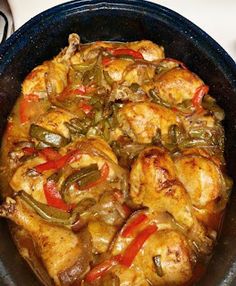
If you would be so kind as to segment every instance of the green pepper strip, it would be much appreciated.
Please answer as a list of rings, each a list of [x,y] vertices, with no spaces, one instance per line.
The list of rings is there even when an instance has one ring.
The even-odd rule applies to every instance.
[[[29,133],[31,137],[36,138],[36,139],[45,143],[53,147],[59,148],[64,146],[68,144],[69,142],[69,140],[63,136],[59,134],[52,132],[40,126],[35,124],[31,124]]]
[[[73,69],[77,71],[82,73],[92,69],[96,63],[96,60],[91,62],[86,62],[78,64],[76,64],[72,65]]]
[[[69,213],[47,205],[37,201],[32,197],[25,192],[23,191],[19,193],[20,198],[22,198],[24,202],[25,202],[33,208],[36,212],[38,214],[43,218],[48,221],[53,223],[57,223],[65,225],[72,225],[75,219],[75,215],[71,216],[71,214]]]
[[[66,201],[66,192],[69,186],[75,183],[80,187],[85,186],[90,183],[97,181],[100,178],[101,174],[100,170],[98,168],[97,164],[91,164],[90,166],[82,168],[79,170],[73,173],[69,176],[66,179],[63,183],[61,189],[61,194],[64,200]]]

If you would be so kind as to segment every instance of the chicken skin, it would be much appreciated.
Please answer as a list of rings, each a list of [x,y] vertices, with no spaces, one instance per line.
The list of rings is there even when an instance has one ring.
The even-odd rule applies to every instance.
[[[61,279],[67,279],[70,284],[81,276],[88,270],[91,257],[91,240],[89,233],[79,234],[75,234],[67,228],[50,223],[45,221],[39,216],[28,206],[25,203],[20,197],[16,197],[15,199],[7,198],[5,203],[0,208],[0,216],[5,217],[11,220],[28,232],[28,233],[33,240],[45,266],[50,276],[54,279],[55,285],[59,286],[63,285]],[[66,278],[62,277],[66,276]]]

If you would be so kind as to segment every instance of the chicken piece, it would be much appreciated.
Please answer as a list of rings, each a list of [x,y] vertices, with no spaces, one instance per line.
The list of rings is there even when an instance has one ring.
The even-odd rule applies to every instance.
[[[120,254],[125,253],[127,248],[138,235],[148,226],[155,224],[157,227],[157,231],[150,235],[136,255],[129,269],[120,265],[115,266],[111,271],[119,277],[121,285],[148,285],[147,282],[151,283],[151,285],[181,285],[186,282],[191,278],[194,264],[195,255],[185,236],[176,229],[178,228],[167,213],[152,213],[148,211],[139,211],[134,213],[124,226],[119,234],[113,243],[112,254],[116,256]],[[134,231],[127,236],[124,236],[123,234],[128,225],[132,225],[132,221],[142,214],[147,216],[147,220],[132,230]],[[159,261],[158,265],[155,264],[154,257]]]
[[[70,132],[65,123],[69,123],[71,119],[75,119],[75,115],[74,115],[64,109],[54,108],[39,116],[41,117],[36,121],[36,124],[48,130],[61,135],[68,139],[70,139]]]
[[[47,93],[47,84],[48,86],[47,80],[50,84],[51,88],[53,87],[57,93],[63,92],[62,91],[67,84],[67,78],[68,68],[70,63],[69,60],[74,53],[75,53],[79,46],[80,42],[79,36],[75,34],[71,34],[69,37],[69,46],[66,48],[57,56],[51,61],[45,61],[42,65],[38,66],[27,76],[22,85],[22,93],[25,95],[31,94],[35,94],[41,96],[45,96]]]
[[[209,203],[218,201],[224,199],[226,204],[227,198],[225,184],[223,176],[220,170],[216,164],[209,159],[199,156],[190,155],[186,155],[178,158],[175,162],[177,173],[178,179],[182,182],[190,196],[192,202],[195,207],[200,208],[205,208]],[[224,205],[221,206],[224,208]]]
[[[112,60],[108,65],[104,67],[104,71],[108,73],[108,74],[112,80],[117,82],[122,80],[123,78],[124,73],[129,66],[133,64],[133,60],[127,59],[120,59],[119,58]]]
[[[57,286],[69,285],[85,274],[85,273],[89,268],[89,264],[92,258],[90,235],[87,232],[75,234],[70,230],[64,227],[55,225],[45,221],[41,218],[29,207],[25,204],[19,196],[14,199],[8,197],[0,208],[0,216],[8,218],[27,231],[33,240],[36,248],[49,274],[53,279]]]
[[[79,159],[67,165],[57,185],[59,191],[61,186],[67,175],[68,176],[74,171],[92,164],[97,164],[99,169],[107,162],[108,169],[107,182],[108,183],[99,185],[95,188],[92,188],[90,192],[82,190],[78,190],[71,193],[71,199],[73,203],[77,203],[84,198],[91,197],[99,197],[104,190],[109,188],[109,181],[111,181],[117,176],[113,167],[113,166],[117,164],[117,159],[109,145],[101,139],[97,138],[91,138],[87,140],[80,140],[60,149],[59,154],[65,155],[73,151],[84,149],[79,156]],[[15,192],[21,191],[22,190],[33,196],[34,199],[42,203],[46,203],[44,192],[44,185],[49,177],[56,171],[54,170],[47,170],[41,173],[35,172],[35,167],[46,162],[47,160],[39,154],[37,157],[25,161],[14,173],[10,181],[10,185]],[[102,153],[105,157],[93,154],[91,148],[95,148]],[[118,184],[115,186],[119,186],[119,182]]]
[[[119,286],[131,286],[129,285],[138,286],[150,286],[150,285],[146,279],[143,272],[138,268],[134,266],[132,266],[128,268],[124,266],[120,265],[118,265],[113,268],[112,269],[111,271],[119,278],[120,282]]]
[[[23,190],[27,193],[31,195],[36,200],[43,203],[46,203],[46,199],[43,190],[43,186],[46,181],[46,177],[44,176],[34,176],[33,174],[33,170],[34,166],[38,165],[46,161],[41,157],[37,157],[30,160],[28,160],[16,170],[12,177],[10,181],[10,185],[12,189],[16,192]]]
[[[150,61],[154,61],[159,60],[164,58],[164,49],[162,46],[158,46],[158,45],[150,41],[146,40],[141,40],[143,41],[132,42],[128,44],[128,48],[138,51],[142,54],[145,60]]]
[[[103,253],[107,251],[113,238],[117,231],[117,227],[110,225],[107,224],[101,221],[95,220],[97,221],[90,221],[88,224],[88,229],[90,233],[92,238],[93,248],[95,253]]]
[[[153,65],[139,64],[135,64],[126,68],[126,69],[124,72],[122,79],[126,82],[130,84],[134,84],[142,85],[147,82],[148,82],[154,78],[155,72],[155,66]]]
[[[46,89],[45,76],[48,71],[48,63],[50,62],[44,62],[43,64],[36,67],[28,74],[24,81],[22,85],[22,93],[23,95],[34,94],[39,96],[46,95]]]
[[[212,239],[208,237],[208,235],[205,229],[197,220],[194,213],[190,197],[182,185],[178,180],[176,176],[176,172],[174,164],[172,160],[165,149],[157,147],[150,147],[141,152],[138,158],[132,167],[130,175],[130,195],[134,203],[147,207],[151,210],[156,211],[166,211],[171,214],[178,223],[187,231],[189,236],[193,239],[198,246],[200,252],[206,253],[210,251],[213,245]]]
[[[185,69],[179,68],[173,68],[157,77],[154,86],[158,92],[158,96],[163,100],[168,103],[174,105],[181,103],[186,100],[191,100],[194,96],[197,89],[198,88],[203,85],[203,81],[196,75],[190,71]]]
[[[192,250],[187,241],[186,237],[179,232],[172,230],[163,230],[157,232],[148,239],[145,244],[142,251],[140,251],[135,260],[135,264],[142,270],[147,280],[151,282],[152,285],[182,285],[186,282],[192,277],[193,261],[194,255]],[[158,260],[158,265],[160,265],[156,267],[153,260],[155,256]],[[158,276],[157,268],[158,268],[159,274]]]
[[[223,174],[220,168],[222,164],[221,158],[215,156],[211,156],[204,150],[193,149],[185,150],[183,154],[175,158],[175,164],[178,178],[182,182],[190,196],[194,209],[196,217],[206,225],[215,230],[218,231],[223,215],[224,210],[227,202],[232,185],[232,180]],[[191,180],[188,179],[191,175]]]
[[[151,143],[153,138],[157,133],[160,129],[162,141],[164,136],[166,136],[171,125],[178,124],[178,119],[175,113],[169,109],[165,107],[153,103],[147,102],[141,102],[139,103],[129,103],[125,105],[119,110],[117,118],[121,128],[124,133],[129,135],[135,142],[140,143]]]

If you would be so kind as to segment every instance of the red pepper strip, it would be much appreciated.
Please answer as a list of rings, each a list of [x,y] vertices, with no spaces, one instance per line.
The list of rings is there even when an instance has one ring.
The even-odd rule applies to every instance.
[[[160,61],[162,62],[166,62],[164,61],[169,62],[173,62],[177,64],[183,69],[188,70],[188,69],[185,65],[185,64],[180,61],[177,60],[172,58],[165,58]]]
[[[103,57],[102,60],[102,65],[106,66],[110,64],[114,59],[110,57]]]
[[[29,119],[29,113],[28,115],[30,108],[30,102],[37,102],[39,101],[39,97],[37,95],[33,94],[28,94],[30,95],[25,95],[21,100],[19,106],[19,112],[20,122],[23,123],[27,122]]]
[[[71,163],[79,159],[81,155],[81,153],[79,150],[75,150],[65,155],[60,157],[59,159],[47,161],[47,162],[40,164],[34,167],[35,170],[39,173],[50,170],[57,170],[63,168],[66,164]]]
[[[124,211],[126,215],[126,217],[129,217],[132,212],[132,210],[128,207],[126,203],[123,203],[122,206]]]
[[[57,189],[57,187],[55,181],[51,180],[44,184],[44,192],[47,202],[48,205],[68,212],[74,207],[71,205],[67,205],[62,199],[60,194]]]
[[[97,265],[86,275],[85,280],[88,283],[90,283],[96,280],[97,279],[101,278],[102,276],[106,274],[106,272],[110,270],[111,268],[119,263],[120,257],[119,255],[118,255],[104,261]]]
[[[136,230],[138,226],[148,220],[148,218],[145,214],[141,213],[131,220],[131,221],[123,230],[121,234],[122,237],[128,237]]]
[[[23,153],[26,155],[32,155],[37,153],[37,150],[35,148],[31,147],[25,147],[23,148],[22,149]]]
[[[155,225],[149,225],[140,232],[136,237],[129,245],[126,249],[125,252],[120,261],[120,264],[125,265],[123,266],[129,267],[131,266],[133,261],[145,242],[151,235],[157,231],[157,226]]]
[[[72,90],[73,95],[74,94],[78,94],[82,95],[86,94],[86,87],[82,85],[77,88]]]
[[[89,183],[85,186],[81,187],[78,186],[79,191],[80,190],[83,190],[91,188],[96,186],[100,184],[106,180],[109,174],[109,167],[107,163],[104,163],[101,169],[101,175],[99,179],[97,181]]]
[[[46,158],[44,159],[51,160],[57,160],[61,158],[63,156],[56,151],[50,147],[46,147],[48,148],[45,148],[39,151],[40,155],[42,155],[42,156]]]
[[[132,212],[132,210],[125,204],[127,203],[122,203],[124,200],[122,192],[118,190],[115,190],[113,194],[114,199],[120,203],[126,215],[127,218]]]
[[[136,59],[144,59],[142,54],[138,51],[135,51],[131,49],[125,48],[116,48],[118,49],[111,48],[106,49],[113,55],[115,56],[124,55],[129,55]]]
[[[194,95],[192,99],[192,103],[194,107],[195,107],[197,111],[202,111],[203,109],[202,105],[201,104],[202,100],[205,94],[206,96],[207,92],[208,94],[209,88],[207,85],[203,85],[199,87],[196,90]]]
[[[94,108],[92,106],[84,102],[81,102],[80,106],[81,108],[84,112],[86,114],[90,113],[90,111]]]

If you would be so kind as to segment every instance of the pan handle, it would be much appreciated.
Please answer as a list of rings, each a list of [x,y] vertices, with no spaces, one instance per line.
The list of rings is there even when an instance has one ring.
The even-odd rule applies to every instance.
[[[0,12],[0,17],[2,17],[4,21],[4,25],[3,32],[2,31],[3,35],[1,40],[1,44],[2,43],[6,40],[9,26],[9,23],[7,18],[5,14],[1,11]]]

